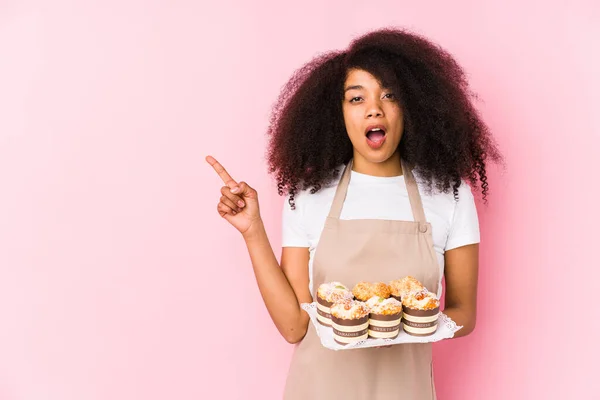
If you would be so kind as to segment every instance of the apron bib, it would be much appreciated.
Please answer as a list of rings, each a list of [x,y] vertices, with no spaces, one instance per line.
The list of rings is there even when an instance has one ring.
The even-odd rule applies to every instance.
[[[412,275],[424,284],[432,293],[437,293],[440,279],[440,271],[433,244],[431,225],[426,222],[421,198],[412,171],[402,162],[402,168],[412,210],[414,221],[382,220],[369,219],[347,220],[339,219],[349,184],[353,161],[350,160],[339,183],[314,256],[312,280],[313,284],[312,295],[316,300],[316,292],[320,284],[332,281],[338,281],[351,288],[360,281],[386,282]],[[392,399],[431,400],[436,398],[433,380],[432,357],[432,343],[394,345],[389,348],[372,348],[334,351],[323,347],[313,325],[310,322],[305,338],[296,347],[292,358],[284,395],[285,400],[331,400],[335,399],[354,400],[388,400]]]

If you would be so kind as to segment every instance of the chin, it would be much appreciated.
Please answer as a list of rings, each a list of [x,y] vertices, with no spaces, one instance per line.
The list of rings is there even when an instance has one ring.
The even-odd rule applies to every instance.
[[[357,150],[358,154],[366,161],[370,163],[377,164],[386,162],[396,154],[397,150],[391,151],[383,149],[375,150],[370,148],[366,148],[368,149],[363,149]]]

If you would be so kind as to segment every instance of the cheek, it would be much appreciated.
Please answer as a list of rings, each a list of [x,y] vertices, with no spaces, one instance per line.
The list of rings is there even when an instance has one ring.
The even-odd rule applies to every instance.
[[[398,105],[394,105],[390,104],[386,111],[386,113],[394,118],[400,118],[402,114],[401,109]]]
[[[348,131],[349,136],[356,136],[361,134],[362,124],[362,120],[360,116],[361,114],[355,109],[348,110],[344,110],[344,120],[346,127],[347,133]]]
[[[394,107],[389,110],[388,114],[387,114],[390,120],[393,124],[401,129],[403,126],[403,114],[401,110],[397,107]]]

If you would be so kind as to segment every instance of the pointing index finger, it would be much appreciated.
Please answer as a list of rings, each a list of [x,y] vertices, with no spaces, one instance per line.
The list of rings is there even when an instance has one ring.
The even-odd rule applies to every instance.
[[[229,174],[225,169],[216,159],[211,156],[207,156],[206,161],[210,164],[220,177],[225,184],[231,188],[236,187],[237,183]]]

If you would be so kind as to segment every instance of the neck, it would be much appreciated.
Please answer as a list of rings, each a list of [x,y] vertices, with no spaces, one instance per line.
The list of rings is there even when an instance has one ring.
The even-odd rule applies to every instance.
[[[391,157],[384,161],[380,162],[370,162],[355,152],[354,157],[352,170],[356,172],[368,175],[383,177],[390,177],[402,175],[402,170],[399,152],[395,152]]]

